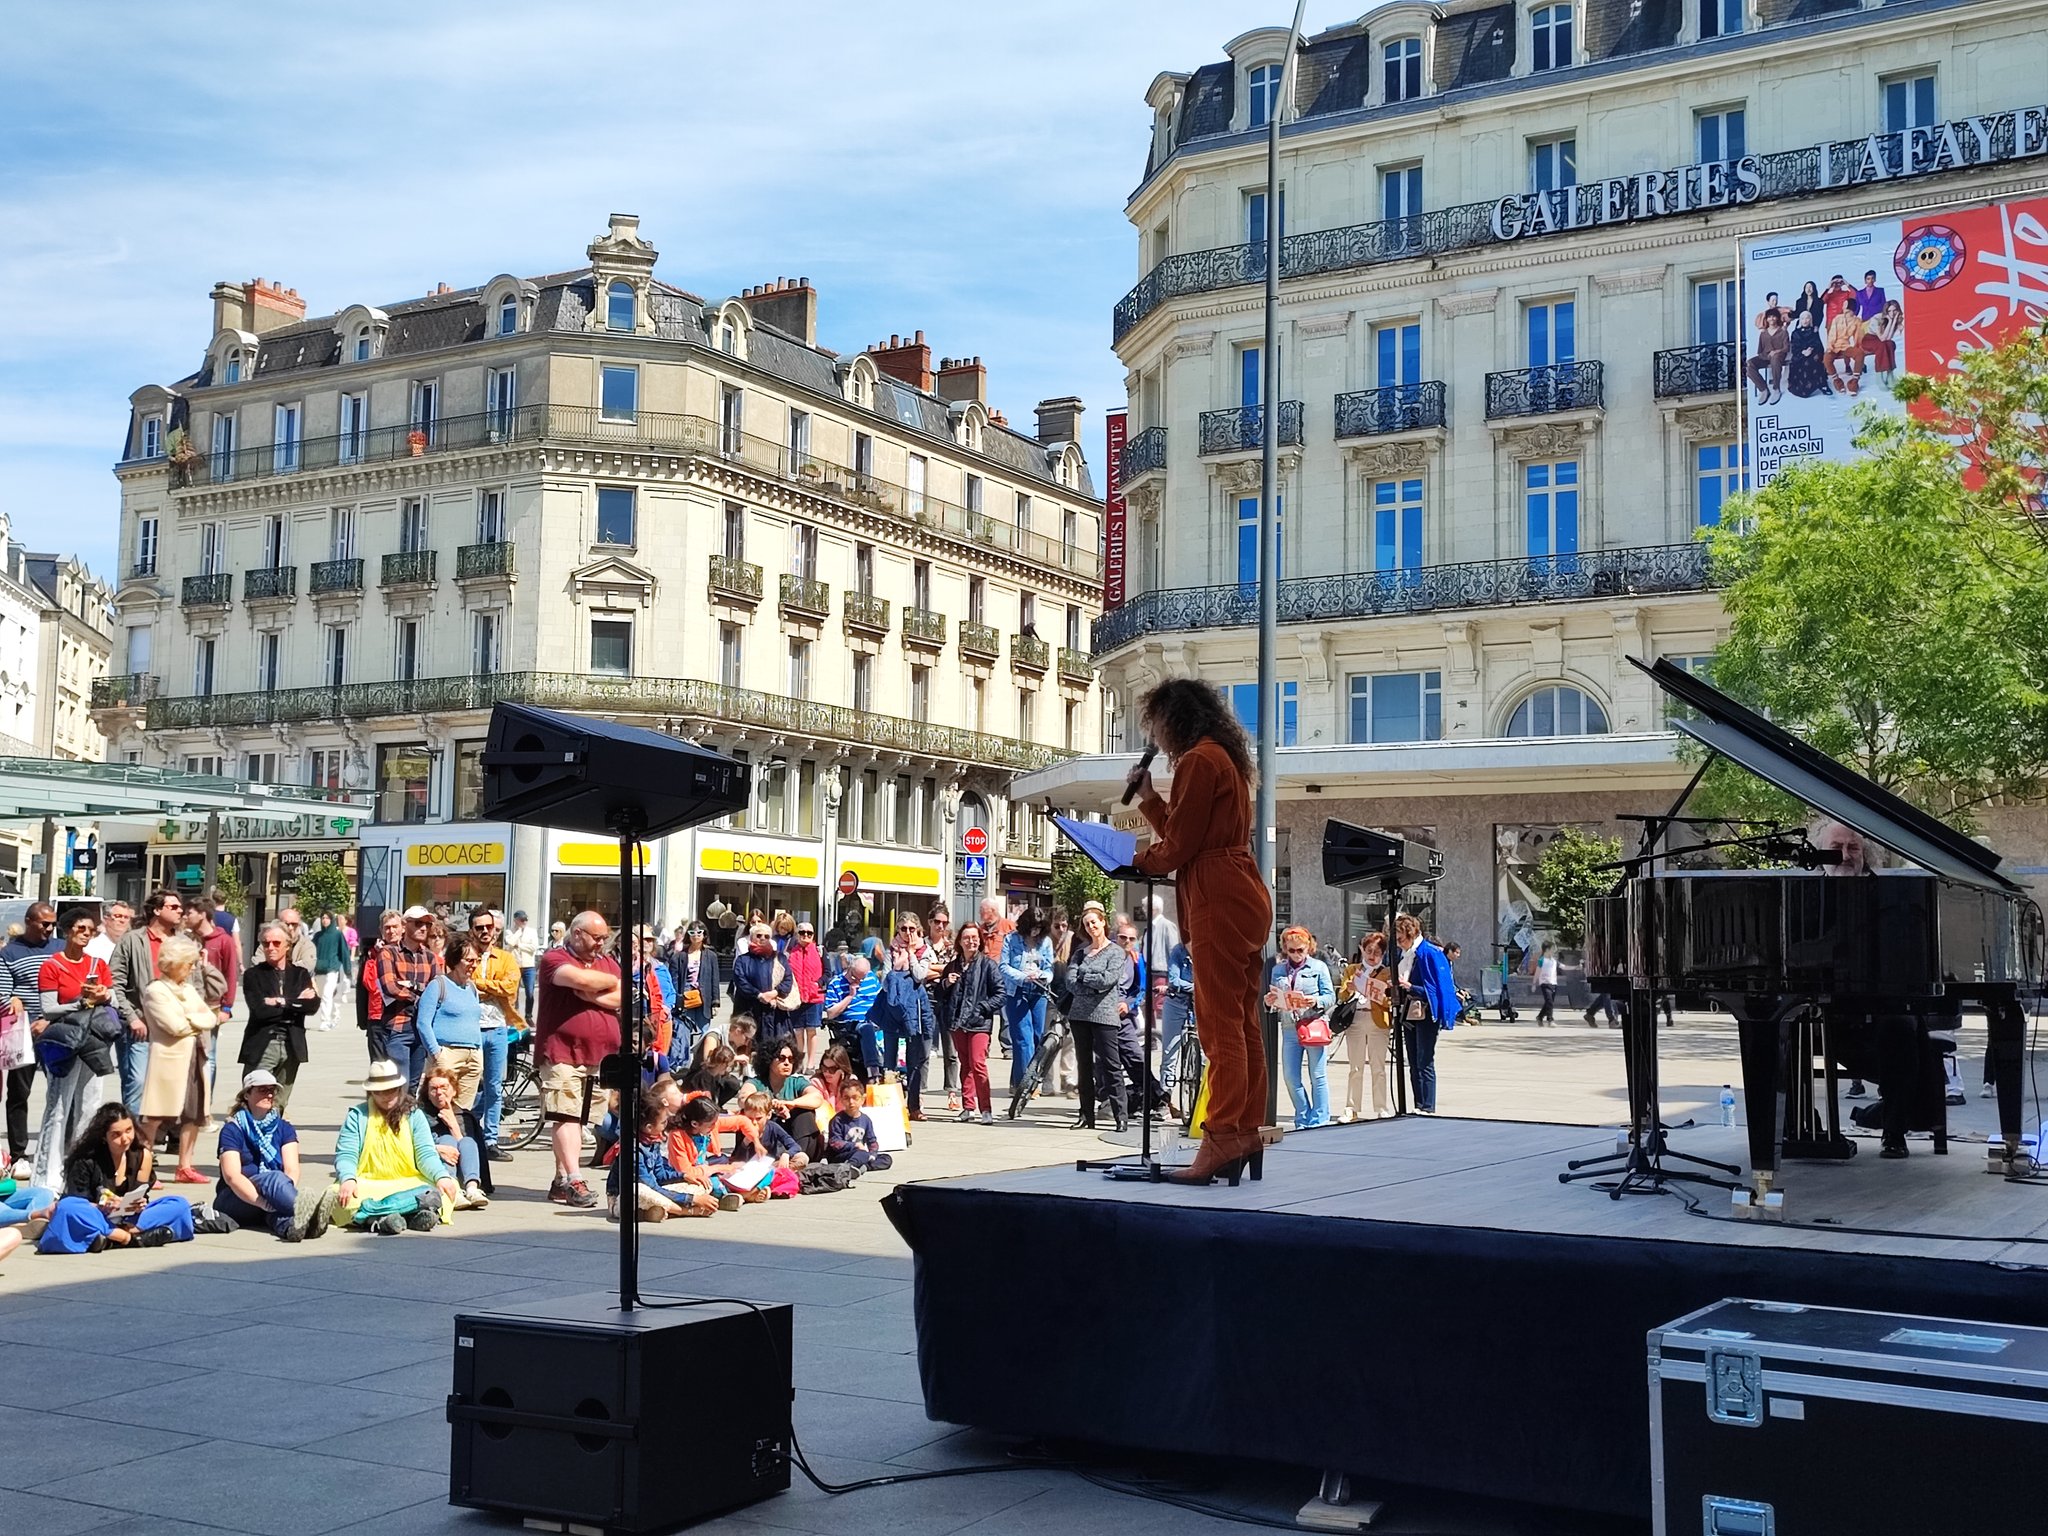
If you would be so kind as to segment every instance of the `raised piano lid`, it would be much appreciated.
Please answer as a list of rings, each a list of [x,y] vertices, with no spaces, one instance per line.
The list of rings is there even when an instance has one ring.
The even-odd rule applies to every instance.
[[[1910,862],[1948,881],[1989,890],[2015,892],[2021,888],[1996,870],[2001,860],[1995,853],[1825,755],[1698,678],[1660,658],[1654,665],[1629,657],[1668,695],[1692,712],[1690,716],[1672,715],[1671,726],[1748,769],[1759,777]]]

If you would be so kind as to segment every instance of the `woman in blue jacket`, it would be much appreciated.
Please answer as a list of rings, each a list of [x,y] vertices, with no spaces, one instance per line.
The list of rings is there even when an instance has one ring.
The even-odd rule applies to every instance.
[[[1054,955],[1045,914],[1032,908],[1018,917],[1016,926],[1004,941],[999,965],[1004,984],[1003,1011],[1010,1039],[1012,1093],[1021,1085],[1045,1030]]]
[[[1303,927],[1291,926],[1281,934],[1280,949],[1269,974],[1266,1004],[1280,1014],[1281,1070],[1293,1104],[1295,1129],[1302,1130],[1328,1123],[1329,1115],[1326,1059],[1328,1046],[1303,1046],[1297,1025],[1312,1019],[1327,1021],[1335,1005],[1334,987],[1326,964],[1316,956],[1313,935]]]
[[[1438,1031],[1454,1028],[1460,1006],[1449,963],[1440,948],[1422,937],[1420,923],[1405,912],[1396,918],[1397,971],[1403,990],[1399,1017],[1417,1111],[1434,1115],[1436,1106],[1436,1074],[1434,1059]]]

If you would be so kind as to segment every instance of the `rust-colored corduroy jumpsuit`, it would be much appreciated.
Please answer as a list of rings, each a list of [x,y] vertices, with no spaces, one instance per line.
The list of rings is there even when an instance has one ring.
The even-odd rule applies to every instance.
[[[1208,1129],[1219,1136],[1250,1136],[1262,1125],[1267,1092],[1267,1071],[1261,1031],[1262,953],[1272,930],[1272,902],[1251,856],[1251,786],[1220,745],[1204,739],[1176,760],[1170,801],[1148,801],[1143,809],[1157,836],[1135,859],[1139,869],[1176,878],[1180,920],[1192,963],[1196,1028],[1207,1061]]]

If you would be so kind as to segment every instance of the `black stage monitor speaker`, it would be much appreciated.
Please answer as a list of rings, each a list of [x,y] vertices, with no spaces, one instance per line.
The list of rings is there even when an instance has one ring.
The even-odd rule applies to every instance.
[[[651,730],[597,718],[500,703],[493,710],[484,756],[483,817],[578,831],[619,835],[622,813],[632,819],[636,835],[652,836],[702,823],[746,807],[749,778],[741,764],[712,751]]]
[[[1437,850],[1379,830],[1364,828],[1332,819],[1326,823],[1322,851],[1324,884],[1338,888],[1394,884],[1402,886],[1426,883],[1442,877],[1443,857]]]
[[[549,1317],[487,1312],[457,1316],[454,1384],[447,1411],[451,1426],[451,1504],[634,1535],[669,1530],[754,1503],[790,1487],[792,1307],[721,1301],[685,1306],[644,1306],[622,1312],[612,1296],[596,1296],[553,1303]]]

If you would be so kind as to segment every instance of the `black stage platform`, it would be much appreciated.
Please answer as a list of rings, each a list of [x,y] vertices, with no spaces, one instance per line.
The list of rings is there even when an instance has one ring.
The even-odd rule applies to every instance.
[[[1263,1182],[1203,1190],[1121,1183],[1059,1167],[901,1186],[886,1205],[914,1254],[921,1382],[931,1418],[999,1433],[1265,1460],[1573,1509],[1642,1517],[1650,1506],[1645,1337],[1650,1329],[1728,1295],[2048,1326],[2048,1245],[1971,1238],[2048,1237],[2048,1190],[1985,1175],[1980,1144],[1956,1142],[1951,1156],[1879,1162],[1874,1142],[1848,1165],[1795,1165],[1784,1181],[1790,1225],[1702,1219],[1671,1195],[1635,1195],[1615,1203],[1594,1187],[1556,1183],[1566,1160],[1612,1150],[1614,1131],[1546,1124],[1414,1117],[1292,1134],[1268,1155]],[[1739,1163],[1743,1132],[1715,1127],[1674,1134],[1678,1148]],[[1700,1206],[1720,1217],[1727,1196],[1703,1189]],[[1904,1236],[1796,1225],[1820,1220]]]

